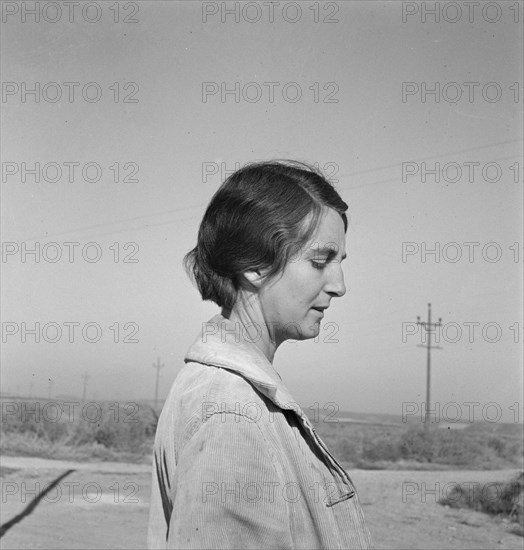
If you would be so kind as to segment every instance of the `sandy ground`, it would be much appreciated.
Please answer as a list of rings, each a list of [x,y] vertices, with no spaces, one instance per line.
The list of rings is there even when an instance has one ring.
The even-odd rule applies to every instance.
[[[2,457],[0,464],[2,468],[2,498],[0,519],[2,524],[21,512],[38,491],[68,469],[75,470],[44,498],[30,515],[14,526],[5,534],[0,543],[1,549],[146,549],[146,535],[151,482],[150,467],[146,465],[111,463],[77,463],[26,457]],[[353,470],[350,474],[357,488],[377,549],[524,549],[524,539],[510,532],[508,523],[492,518],[480,512],[450,509],[436,503],[457,482],[481,483],[509,480],[517,470],[489,471],[385,471]]]

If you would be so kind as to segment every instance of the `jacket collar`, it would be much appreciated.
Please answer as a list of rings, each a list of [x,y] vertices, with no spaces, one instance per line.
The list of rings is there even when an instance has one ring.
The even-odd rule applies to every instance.
[[[314,428],[301,408],[294,400],[275,369],[260,349],[252,342],[243,338],[243,330],[237,324],[218,314],[203,325],[200,333],[186,354],[185,362],[196,362],[233,371],[246,379],[259,391],[282,409],[293,410],[298,416],[305,428],[309,431],[321,452],[329,462],[350,485],[352,490],[349,496],[354,494],[353,485],[347,473],[330,453],[323,442],[317,436]]]
[[[296,404],[281,378],[270,362],[255,343],[245,338],[245,333],[242,327],[219,314],[202,325],[202,330],[186,354],[185,362],[196,362],[233,371],[248,380],[252,385],[280,408],[299,411],[300,407]]]

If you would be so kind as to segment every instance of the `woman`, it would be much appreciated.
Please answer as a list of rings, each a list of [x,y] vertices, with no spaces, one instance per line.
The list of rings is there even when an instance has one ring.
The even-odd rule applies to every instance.
[[[302,409],[296,404],[272,364],[276,348],[287,339],[304,340],[318,336],[321,320],[332,299],[346,294],[341,263],[345,259],[346,205],[325,177],[306,165],[291,161],[255,163],[238,170],[225,181],[212,198],[200,226],[197,246],[185,256],[186,269],[192,274],[203,299],[215,301],[222,311],[205,324],[185,357],[186,365],[176,378],[159,420],[155,442],[153,483],[148,542],[150,548],[302,549],[373,548],[353,483],[317,435]]]

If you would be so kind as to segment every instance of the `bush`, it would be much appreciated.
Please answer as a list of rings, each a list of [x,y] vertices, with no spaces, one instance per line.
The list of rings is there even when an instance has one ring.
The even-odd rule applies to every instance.
[[[154,435],[159,415],[148,405],[132,403],[117,407],[114,402],[98,402],[96,410],[92,409],[89,414],[92,420],[85,414],[80,414],[80,409],[74,409],[75,414],[63,413],[55,423],[51,414],[39,417],[28,412],[42,409],[42,402],[25,402],[17,410],[27,411],[20,414],[2,414],[1,433],[2,437],[1,450],[4,452],[29,454],[34,456],[69,457],[78,449],[82,449],[80,454],[104,460],[115,459],[115,453],[125,453],[148,457],[152,449]],[[62,406],[66,412],[70,410]]]
[[[399,449],[401,458],[415,460],[421,462],[432,462],[436,454],[435,436],[428,430],[422,430],[418,428],[411,428],[400,437]]]
[[[524,515],[523,510],[524,482],[524,472],[522,472],[511,481],[507,483],[488,483],[481,486],[475,485],[473,487],[469,484],[462,486],[458,485],[451,490],[451,494],[446,497],[439,500],[440,504],[449,506],[453,508],[468,508],[487,513],[494,516],[501,516],[516,522],[520,525],[521,529],[512,531],[521,534],[524,530]]]
[[[493,466],[502,466],[507,459],[514,464],[518,456],[514,453],[509,453],[505,441],[493,436],[486,442],[482,435],[474,432],[468,433],[467,429],[459,430],[452,430],[411,428],[400,437],[399,449],[401,457],[408,460],[415,460],[419,462],[434,463],[462,466],[486,467]]]
[[[398,442],[393,441],[386,439],[379,439],[377,440],[369,440],[365,441],[362,456],[365,460],[374,461],[389,461],[393,462],[401,458],[401,453]]]

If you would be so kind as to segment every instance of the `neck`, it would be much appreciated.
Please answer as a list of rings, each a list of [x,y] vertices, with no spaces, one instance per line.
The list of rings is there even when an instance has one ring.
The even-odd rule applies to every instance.
[[[265,321],[260,307],[255,295],[251,295],[249,300],[239,297],[232,309],[222,308],[222,316],[235,323],[239,323],[241,330],[241,334],[247,334],[250,342],[256,345],[266,357],[272,365],[276,350],[281,342],[277,340]]]

